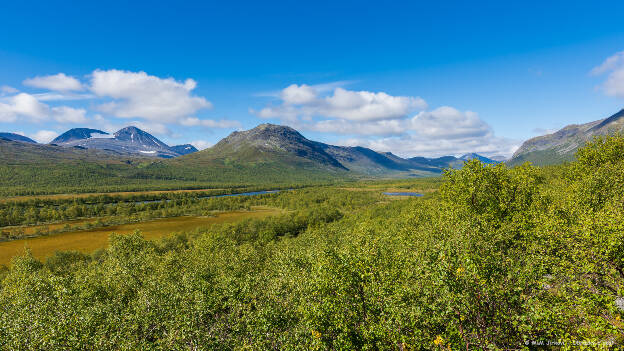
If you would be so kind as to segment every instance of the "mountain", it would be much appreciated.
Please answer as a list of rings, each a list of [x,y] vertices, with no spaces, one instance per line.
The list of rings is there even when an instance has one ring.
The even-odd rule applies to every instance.
[[[271,159],[288,161],[305,166],[317,166],[323,168],[337,170],[348,170],[344,166],[325,151],[322,144],[308,140],[293,128],[269,124],[262,124],[250,130],[244,131],[235,131],[212,147],[203,151],[192,154],[195,159],[207,159],[242,162],[256,162]]]
[[[73,128],[62,134],[50,142],[52,144],[60,144],[69,143],[82,140],[98,137],[105,137],[109,135],[109,133],[99,130],[95,129],[83,128]]]
[[[268,124],[262,124],[250,130],[234,132],[210,148],[170,161],[169,164],[174,164],[181,169],[187,167],[199,169],[217,168],[222,169],[238,169],[242,172],[253,172],[252,169],[281,169],[285,172],[295,169],[316,170],[325,172],[357,174],[368,176],[419,176],[440,174],[444,168],[453,167],[458,168],[463,165],[463,160],[450,156],[432,159],[421,157],[405,159],[388,152],[379,152],[363,147],[355,147],[337,146],[309,140],[291,127]],[[497,163],[480,155],[470,154],[489,163]]]
[[[464,161],[469,161],[473,159],[476,159],[486,164],[496,164],[501,162],[475,153],[469,153],[463,155],[458,159]]]
[[[37,142],[25,136],[13,133],[0,133],[0,139],[8,140],[13,141],[23,142],[36,144]]]
[[[80,128],[71,129],[55,139],[51,143],[59,146],[80,148],[105,150],[123,155],[132,154],[155,157],[168,158],[177,157],[183,154],[170,147],[152,135],[134,126],[130,126],[122,129],[111,135],[110,134],[96,129]]]
[[[554,133],[533,138],[525,141],[508,162],[509,165],[516,165],[529,161],[536,165],[544,165],[560,163],[573,160],[575,152],[587,142],[596,136],[618,133],[624,131],[624,108],[617,113],[607,118],[579,125],[569,125]]]
[[[170,147],[170,149],[176,152],[181,155],[184,155],[196,152],[199,150],[192,145],[190,144],[184,144],[182,145],[178,145]]]
[[[401,158],[389,152],[385,153],[379,152],[366,148],[357,146],[353,147],[336,146],[321,143],[317,143],[329,154],[333,157],[346,168],[352,171],[368,175],[385,175],[393,173],[402,173],[406,175],[411,172],[416,171],[420,174],[412,174],[415,175],[424,175],[428,172],[435,173],[441,173],[440,168]]]

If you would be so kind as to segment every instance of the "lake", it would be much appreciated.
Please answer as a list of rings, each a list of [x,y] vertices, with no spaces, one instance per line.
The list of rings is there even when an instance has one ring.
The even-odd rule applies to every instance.
[[[420,197],[424,196],[423,194],[414,192],[385,192],[382,194],[390,196],[409,196]]]

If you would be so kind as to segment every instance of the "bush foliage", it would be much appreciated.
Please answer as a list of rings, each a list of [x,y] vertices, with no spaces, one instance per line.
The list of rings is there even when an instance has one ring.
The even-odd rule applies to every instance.
[[[623,301],[624,291],[624,140],[621,136],[598,139],[579,151],[578,161],[557,170],[536,168],[528,164],[510,169],[503,165],[487,166],[473,160],[460,169],[448,171],[438,192],[424,198],[384,202],[380,197],[330,188],[314,188],[256,200],[289,209],[284,216],[218,226],[204,231],[181,234],[156,242],[143,239],[140,234],[111,237],[109,247],[94,254],[60,253],[42,263],[28,255],[15,259],[9,270],[0,273],[0,347],[7,349],[275,349],[279,350],[338,349],[479,349],[528,349],[533,343],[560,343],[562,349],[574,349],[580,343],[606,349],[624,345]]]

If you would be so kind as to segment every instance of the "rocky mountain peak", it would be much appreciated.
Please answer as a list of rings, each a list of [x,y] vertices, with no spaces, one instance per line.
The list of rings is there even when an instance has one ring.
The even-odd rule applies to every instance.
[[[118,131],[114,134],[115,139],[133,144],[142,146],[148,148],[168,148],[168,146],[155,137],[148,133],[134,126],[130,126],[122,129]]]

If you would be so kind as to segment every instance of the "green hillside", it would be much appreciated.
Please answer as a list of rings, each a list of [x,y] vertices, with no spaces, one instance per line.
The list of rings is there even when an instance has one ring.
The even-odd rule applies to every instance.
[[[573,160],[577,150],[595,137],[600,136],[617,134],[624,132],[624,108],[617,113],[607,118],[578,125],[569,125],[551,134],[535,137],[524,142],[507,163],[511,166],[518,165],[528,161],[536,165],[548,165],[557,164]]]

